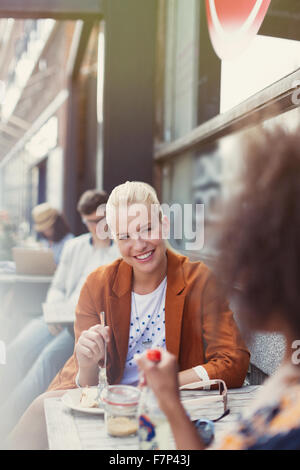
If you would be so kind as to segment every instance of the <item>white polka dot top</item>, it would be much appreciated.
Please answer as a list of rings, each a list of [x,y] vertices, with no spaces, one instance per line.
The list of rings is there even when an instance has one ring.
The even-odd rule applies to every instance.
[[[167,281],[166,276],[159,286],[154,291],[149,294],[142,295],[132,292],[131,299],[131,315],[129,337],[129,344],[124,373],[121,384],[136,385],[139,379],[137,366],[133,358],[135,354],[140,354],[148,348],[165,347],[165,304]]]

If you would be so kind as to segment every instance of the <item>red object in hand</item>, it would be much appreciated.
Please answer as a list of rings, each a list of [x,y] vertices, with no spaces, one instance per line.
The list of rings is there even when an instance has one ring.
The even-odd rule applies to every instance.
[[[147,359],[153,362],[159,362],[161,359],[161,351],[156,349],[148,349],[146,353],[146,355]]]

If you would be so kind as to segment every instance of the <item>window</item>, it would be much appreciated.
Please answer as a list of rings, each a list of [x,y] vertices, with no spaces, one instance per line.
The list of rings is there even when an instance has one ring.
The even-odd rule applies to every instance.
[[[225,112],[268,86],[293,72],[300,67],[300,42],[292,40],[263,36],[256,36],[252,43],[246,51],[240,57],[233,61],[222,61],[221,84],[221,101],[220,108],[221,112]]]
[[[233,180],[240,163],[240,139],[246,129],[252,128],[260,122],[271,125],[279,121],[293,127],[299,123],[300,87],[300,57],[300,41],[296,40],[299,36],[299,14],[288,15],[290,2],[278,10],[278,2],[269,10],[258,36],[240,57],[232,61],[218,61],[211,48],[209,36],[204,34],[205,26],[203,8],[204,3],[189,1],[190,8],[183,8],[179,0],[167,0],[159,7],[165,11],[164,21],[165,29],[164,36],[160,32],[159,65],[165,63],[164,75],[159,68],[160,79],[159,84],[164,83],[163,93],[158,93],[158,108],[163,110],[161,119],[163,128],[155,148],[155,159],[162,202],[170,204],[179,203],[205,204],[205,237],[204,248],[198,253],[188,253],[191,257],[204,259],[215,256],[214,239],[217,234],[218,221],[214,213],[214,208],[220,198],[226,198],[239,189]],[[173,240],[172,245],[184,252],[184,243]],[[211,87],[201,88],[205,82]],[[162,48],[162,37],[166,42]]]

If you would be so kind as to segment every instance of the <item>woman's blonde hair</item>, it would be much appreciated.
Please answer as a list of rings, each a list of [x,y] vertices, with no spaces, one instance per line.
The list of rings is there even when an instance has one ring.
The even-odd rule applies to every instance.
[[[133,181],[128,181],[114,188],[109,197],[106,206],[106,215],[107,223],[111,229],[114,218],[115,220],[116,209],[121,205],[139,204],[156,205],[160,207],[160,203],[158,199],[157,194],[155,190],[152,186],[148,184],[143,182]]]
[[[144,182],[132,181],[128,181],[114,188],[109,197],[106,206],[106,220],[112,232],[113,222],[115,220],[116,210],[120,205],[139,204],[156,205],[159,209],[159,220],[162,221],[163,213],[156,191],[152,186]],[[167,249],[176,253],[180,253],[173,248],[168,240],[164,240]]]

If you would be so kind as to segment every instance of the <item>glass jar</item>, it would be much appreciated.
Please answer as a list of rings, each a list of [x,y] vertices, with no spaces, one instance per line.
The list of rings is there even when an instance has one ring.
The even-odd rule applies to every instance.
[[[138,416],[137,414],[140,392],[136,387],[124,385],[113,385],[106,387],[102,394],[102,399],[105,411],[105,421],[106,431],[110,436],[117,437],[123,437],[137,434],[138,428]]]

